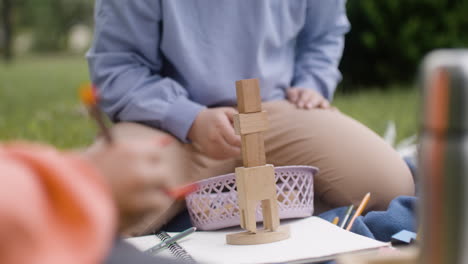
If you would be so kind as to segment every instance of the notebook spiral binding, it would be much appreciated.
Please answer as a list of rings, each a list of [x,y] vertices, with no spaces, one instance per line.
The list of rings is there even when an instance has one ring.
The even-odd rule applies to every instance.
[[[175,257],[185,263],[195,264],[196,262],[182,247],[175,242],[169,245],[168,248]],[[170,237],[165,231],[161,231],[155,234],[161,241],[164,241],[170,238]]]

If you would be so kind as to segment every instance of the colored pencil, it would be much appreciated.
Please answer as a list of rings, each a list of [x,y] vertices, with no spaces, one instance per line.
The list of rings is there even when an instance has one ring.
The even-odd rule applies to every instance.
[[[166,189],[165,192],[168,196],[175,200],[178,200],[183,199],[189,194],[198,190],[198,185],[197,183],[194,183],[180,187],[172,189]]]
[[[344,217],[343,216],[343,220],[340,226],[340,228],[345,228],[346,223],[348,220],[351,214],[353,209],[354,209],[354,205],[350,205],[347,210]]]
[[[346,229],[347,230],[349,231],[352,227],[353,224],[357,217],[361,215],[368,203],[370,199],[370,193],[367,193],[362,200],[358,208],[352,218]]]
[[[335,217],[332,222],[334,225],[337,225],[339,221],[339,217]]]
[[[103,114],[99,107],[98,108],[98,103],[99,99],[98,92],[95,86],[90,84],[87,84],[80,87],[80,97],[82,102],[86,106],[91,117],[95,120],[98,125],[105,140],[110,145],[113,141],[109,128],[106,125],[103,118]]]

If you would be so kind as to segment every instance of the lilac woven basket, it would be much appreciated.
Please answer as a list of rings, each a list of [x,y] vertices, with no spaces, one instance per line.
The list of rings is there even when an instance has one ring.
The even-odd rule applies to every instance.
[[[191,218],[192,224],[200,230],[214,230],[239,225],[240,223],[235,174],[232,173],[199,181],[199,189],[186,197],[187,207]],[[318,168],[307,166],[286,166],[284,167],[275,167],[275,173],[279,211],[279,215],[281,219],[296,218],[311,216],[313,213],[313,177],[318,172]],[[260,205],[258,205],[256,213],[257,221],[263,221]]]

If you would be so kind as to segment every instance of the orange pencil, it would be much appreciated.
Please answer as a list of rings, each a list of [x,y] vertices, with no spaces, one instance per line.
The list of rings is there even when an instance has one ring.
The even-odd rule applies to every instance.
[[[179,200],[183,199],[189,194],[198,190],[199,187],[197,183],[193,183],[188,185],[172,189],[166,189],[165,192],[168,196],[175,200]]]
[[[335,217],[332,222],[334,225],[337,225],[339,221],[339,217]]]
[[[99,97],[98,92],[95,86],[91,84],[86,84],[81,86],[79,91],[81,100],[83,104],[87,107],[90,115],[97,123],[107,143],[111,144],[113,141],[113,139],[109,129],[106,125],[104,121],[102,112],[98,106]]]
[[[353,224],[357,217],[361,215],[368,203],[370,199],[370,193],[367,193],[362,200],[358,208],[353,216],[346,229],[347,230],[349,231],[352,227]]]

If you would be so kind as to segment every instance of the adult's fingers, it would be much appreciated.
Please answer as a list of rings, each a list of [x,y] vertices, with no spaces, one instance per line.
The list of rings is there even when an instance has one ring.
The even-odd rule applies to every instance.
[[[289,101],[296,104],[299,99],[300,91],[302,90],[295,88],[290,88],[288,89],[287,90],[287,97]]]
[[[323,97],[319,96],[317,97],[312,97],[310,101],[307,104],[305,108],[307,109],[320,108],[320,107],[322,103],[325,99]]]
[[[236,147],[240,147],[241,145],[241,139],[239,135],[236,135],[235,130],[233,126],[229,121],[228,119],[224,120],[220,120],[222,121],[219,123],[217,128],[218,128],[224,141],[228,143],[230,145]]]
[[[213,146],[210,152],[210,156],[214,159],[220,160],[238,157],[240,154],[241,150],[239,146],[234,146],[228,143],[224,138],[222,134],[218,134]]]
[[[225,141],[223,141],[220,143],[221,151],[222,149],[221,154],[222,159],[235,158],[240,156],[241,150],[240,146],[234,146]]]
[[[331,107],[329,102],[327,101],[329,100],[323,99],[319,106],[320,108],[325,109],[329,109]]]
[[[317,107],[320,102],[321,96],[316,93],[312,91],[306,90],[304,90],[301,95],[301,96],[297,105],[300,108],[307,109],[315,107]]]
[[[234,121],[234,115],[238,114],[238,111],[233,108],[229,107],[225,107],[223,108],[222,108],[224,113],[225,113],[228,118],[228,121],[229,119],[230,123],[233,123]]]

